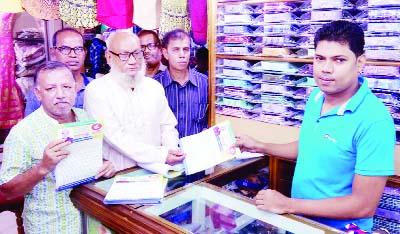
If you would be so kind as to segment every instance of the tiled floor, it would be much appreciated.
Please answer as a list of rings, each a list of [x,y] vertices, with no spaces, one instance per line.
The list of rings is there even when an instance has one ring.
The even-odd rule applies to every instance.
[[[17,234],[17,231],[16,218],[13,212],[3,212],[1,213],[0,214],[0,234]]]

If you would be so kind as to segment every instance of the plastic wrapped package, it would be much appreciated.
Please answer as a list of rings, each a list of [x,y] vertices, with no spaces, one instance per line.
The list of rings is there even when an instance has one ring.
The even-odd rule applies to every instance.
[[[398,48],[400,49],[400,37],[398,36],[368,36],[366,37],[365,38],[365,46],[366,48],[373,47],[381,47],[383,46],[393,48],[393,49]]]
[[[218,105],[222,105],[226,106],[235,107],[247,110],[249,110],[253,109],[254,105],[245,100],[236,99],[223,97],[219,97],[216,102]]]
[[[399,72],[400,67],[394,66],[382,66],[370,65],[366,65],[363,69],[362,74],[366,76],[370,75],[375,76],[391,76],[400,77],[400,70]]]
[[[311,3],[311,8],[314,9],[335,9],[352,8],[353,6],[354,5],[350,2],[346,0],[332,0],[328,1],[324,0],[312,0]]]
[[[226,24],[243,24],[248,25],[252,24],[252,23],[254,19],[255,18],[248,14],[223,14],[225,15],[221,15],[219,21]]]
[[[400,20],[400,8],[380,8],[378,9],[369,9],[368,12],[368,16],[370,20]]]
[[[217,37],[217,42],[222,43],[239,44],[252,44],[253,42],[252,38],[250,36],[232,35],[230,36],[221,36]]]
[[[264,31],[264,35],[295,35],[299,27],[295,25],[289,24],[268,24],[263,27]]]
[[[218,13],[221,14],[250,14],[254,13],[254,8],[250,5],[246,4],[244,5],[238,4],[240,5],[235,5],[231,4],[233,5],[228,5],[220,6],[218,9]]]
[[[286,2],[268,2],[263,4],[263,11],[264,13],[279,12],[290,12],[295,11],[298,9],[296,5],[294,3]]]
[[[264,15],[263,18],[264,22],[277,22],[292,21],[296,19],[297,18],[296,15],[293,14],[289,12],[284,12],[280,13],[269,13]]]
[[[227,26],[219,27],[223,29],[219,32],[221,33],[228,34],[252,34],[253,32],[253,30],[248,26],[243,26],[240,25],[236,26]]]
[[[230,46],[232,45],[228,46],[219,47],[217,51],[220,53],[228,54],[239,55],[252,55],[253,53],[253,48],[250,46]]]
[[[396,0],[368,0],[368,5],[369,7],[373,7],[390,6],[400,6],[400,1]]]
[[[387,22],[379,22],[381,23],[370,22],[367,27],[369,32],[395,32],[400,33],[400,23],[396,22],[397,23]]]
[[[266,56],[279,57],[295,57],[295,53],[294,55],[289,48],[279,48],[263,47],[262,50],[262,55]]]
[[[373,50],[367,49],[366,51],[365,49],[365,54],[367,58],[367,59],[380,60],[387,60],[396,61],[400,61],[400,50],[389,50],[381,49]]]
[[[311,21],[331,21],[343,19],[352,19],[353,17],[348,11],[344,10],[312,10],[311,13]]]
[[[261,61],[253,65],[252,69],[254,72],[257,71],[271,71],[284,73],[289,74],[293,74],[297,72],[298,70],[298,66],[292,63],[286,62],[266,61]]]
[[[217,61],[217,64],[221,64],[221,65],[229,67],[239,68],[247,70],[247,69],[251,68],[251,64],[248,61],[244,60],[225,59],[222,59]]]

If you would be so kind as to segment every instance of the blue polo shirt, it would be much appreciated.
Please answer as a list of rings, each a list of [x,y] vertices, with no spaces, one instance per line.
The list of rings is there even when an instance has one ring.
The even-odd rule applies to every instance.
[[[394,160],[395,128],[393,120],[387,108],[370,90],[365,79],[360,77],[359,81],[361,85],[359,89],[349,101],[342,105],[337,107],[321,116],[321,111],[324,100],[324,95],[319,89],[315,89],[310,96],[306,106],[304,117],[300,132],[299,143],[299,152],[292,187],[292,197],[302,199],[322,199],[348,195],[352,193],[352,182],[355,174],[367,176],[389,176],[394,174]],[[309,217],[317,221],[343,230],[345,224],[354,223],[364,230],[371,231],[373,225],[372,218],[345,220],[337,220]]]

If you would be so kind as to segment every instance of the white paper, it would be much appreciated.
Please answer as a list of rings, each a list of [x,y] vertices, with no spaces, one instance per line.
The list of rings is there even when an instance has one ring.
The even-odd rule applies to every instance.
[[[56,189],[58,191],[76,186],[83,183],[87,183],[93,181],[96,174],[103,164],[102,157],[103,129],[103,125],[99,122],[94,120],[90,121],[70,123],[61,125],[59,131],[59,137],[74,142],[63,149],[70,151],[69,156],[59,162],[55,169]]]
[[[180,146],[185,155],[184,163],[185,167],[185,173],[188,175],[205,170],[223,162],[234,158],[240,154],[240,149],[237,147],[233,147],[235,140],[234,134],[231,125],[229,121],[225,121],[197,134],[181,138],[180,141]]]
[[[263,157],[264,155],[260,153],[256,153],[250,152],[244,151],[246,152],[243,152],[239,155],[235,157],[238,159],[245,159],[250,158]]]
[[[150,174],[152,175],[134,176],[117,176],[114,181],[103,202],[106,204],[151,204],[160,203],[164,195],[167,179],[159,174]]]
[[[147,170],[155,173],[160,174],[168,178],[173,178],[178,176],[182,174],[184,170],[184,166],[183,163],[178,164],[174,165],[170,165],[163,163],[138,163],[138,167],[139,166]]]

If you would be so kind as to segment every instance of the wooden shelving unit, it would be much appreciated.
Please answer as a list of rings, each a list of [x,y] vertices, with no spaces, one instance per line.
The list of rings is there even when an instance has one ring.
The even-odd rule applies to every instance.
[[[248,134],[262,141],[277,142],[289,142],[297,139],[299,131],[297,127],[284,126],[269,124],[253,120],[239,118],[221,115],[217,115],[215,106],[216,98],[216,59],[233,59],[253,61],[276,61],[298,63],[311,63],[314,61],[309,58],[287,58],[263,56],[258,56],[229,55],[216,53],[217,41],[216,43],[218,6],[245,4],[257,4],[271,2],[305,2],[303,1],[273,0],[262,0],[222,2],[217,2],[214,0],[208,0],[208,24],[209,66],[209,87],[210,112],[209,121],[211,125],[227,119],[232,121],[235,132]],[[366,62],[368,65],[385,66],[400,66],[400,62],[390,61],[378,61],[370,60]],[[395,152],[395,166],[396,174],[400,176],[400,145],[396,145]]]

